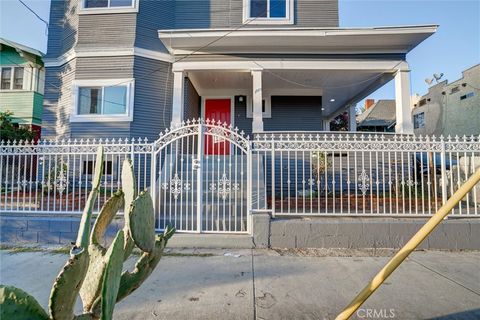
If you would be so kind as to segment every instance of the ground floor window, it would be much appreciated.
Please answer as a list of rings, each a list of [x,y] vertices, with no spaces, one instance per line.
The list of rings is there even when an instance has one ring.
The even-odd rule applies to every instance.
[[[133,100],[133,88],[134,84],[132,79],[112,79],[110,80],[83,80],[74,82],[74,94],[71,120],[76,121],[100,121],[104,120],[117,121],[124,121],[132,119]]]

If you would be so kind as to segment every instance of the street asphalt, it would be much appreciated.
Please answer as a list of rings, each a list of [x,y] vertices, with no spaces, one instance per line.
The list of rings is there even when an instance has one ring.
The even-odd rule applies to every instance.
[[[337,254],[334,249],[326,253],[317,251],[235,250],[213,250],[175,249],[160,261],[159,265],[147,281],[136,291],[115,307],[114,319],[327,319],[333,319],[351,300],[388,260],[389,252],[361,252]],[[480,252],[417,251],[413,253],[357,312],[353,319],[480,319]],[[31,252],[13,253],[7,250],[0,250],[0,280],[2,284],[14,285],[32,294],[46,308],[50,289],[55,277],[67,259],[67,255],[47,252]],[[133,267],[134,259],[129,259],[128,265]],[[81,303],[77,302],[77,311],[81,312]]]

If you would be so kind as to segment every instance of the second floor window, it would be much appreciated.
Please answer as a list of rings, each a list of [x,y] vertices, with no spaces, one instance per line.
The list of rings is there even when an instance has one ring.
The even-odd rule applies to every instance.
[[[84,0],[84,8],[99,8],[120,7],[133,7],[134,5],[134,1],[136,0]]]
[[[293,0],[244,0],[244,23],[255,24],[293,24]]]
[[[3,90],[23,90],[24,86],[23,87],[24,77],[24,67],[0,67],[0,77],[1,81],[0,88]]]

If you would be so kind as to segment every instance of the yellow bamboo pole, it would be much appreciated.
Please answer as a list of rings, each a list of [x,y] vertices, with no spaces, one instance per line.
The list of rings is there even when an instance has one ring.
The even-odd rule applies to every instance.
[[[450,212],[473,188],[480,180],[480,168],[448,199],[448,200],[426,223],[399,251],[380,271],[371,281],[353,300],[336,318],[336,320],[345,320],[350,318],[354,313],[369,297],[408,256],[443,220]]]

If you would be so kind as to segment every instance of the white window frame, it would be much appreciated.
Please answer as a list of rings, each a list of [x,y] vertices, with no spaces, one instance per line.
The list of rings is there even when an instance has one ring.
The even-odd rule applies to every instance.
[[[70,122],[120,122],[133,121],[134,95],[134,79],[102,79],[98,80],[74,80],[72,84],[72,106],[70,116]],[[79,92],[79,87],[105,87],[119,85],[127,87],[126,106],[126,113],[117,115],[113,114],[103,115],[105,114],[78,114]]]
[[[81,0],[81,4],[79,9],[78,14],[82,15],[83,14],[100,14],[123,13],[134,13],[138,12],[139,2],[139,0],[132,0],[132,6],[118,7],[110,7],[110,0],[108,0],[108,6],[106,7],[87,8],[85,5],[86,0]]]
[[[262,118],[271,118],[271,94],[267,94],[262,97],[262,100],[266,101],[265,102],[265,112],[262,112]],[[247,100],[246,117],[249,118],[253,118],[253,101],[252,96],[248,95],[247,96]]]
[[[267,17],[250,17],[251,7],[251,0],[243,0],[243,24],[260,25],[292,24],[294,23],[294,0],[286,0],[286,18],[273,18],[269,17],[270,0],[267,0]]]
[[[0,91],[6,92],[15,91],[27,91],[26,86],[26,71],[27,73],[25,66],[11,65],[2,65],[0,68],[0,78],[2,73],[3,69],[11,68],[12,70],[10,80],[10,88],[8,89],[1,89],[1,85],[0,87]],[[13,89],[14,83],[15,70],[13,70],[17,68],[22,68],[23,70],[23,78],[22,89]],[[1,77],[0,80],[1,82]]]

